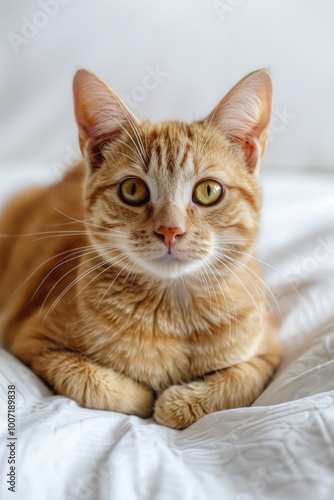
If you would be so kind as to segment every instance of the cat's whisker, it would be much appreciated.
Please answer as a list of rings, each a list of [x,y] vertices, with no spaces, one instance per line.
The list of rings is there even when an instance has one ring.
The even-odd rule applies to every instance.
[[[56,207],[53,207],[57,212],[70,219],[74,222],[80,223],[84,225],[84,226],[88,226],[87,225],[99,228],[105,230],[106,228],[107,227],[103,226],[89,222],[86,220],[81,220],[73,217],[65,213]]]
[[[85,225],[89,225],[100,228],[105,229],[103,226],[98,225],[85,221],[87,220],[78,219],[67,214],[58,208],[54,206],[53,209],[65,217],[69,219],[75,223],[79,223]]]
[[[104,266],[109,263],[107,262],[109,261],[104,261],[90,268],[82,273],[78,276],[67,286],[53,303],[47,311],[43,319],[43,325],[48,315],[56,308],[58,304],[69,290],[90,273]],[[94,259],[89,259],[87,262]],[[42,311],[43,306],[43,304],[41,309]]]
[[[211,294],[209,290],[209,284],[214,293],[217,308],[220,310],[220,305],[216,294],[215,293],[215,289],[212,282],[211,278],[206,269],[206,263],[202,268],[202,266],[195,270],[198,273],[205,284],[207,291],[209,299],[209,303],[210,311],[212,311],[212,299]]]
[[[130,285],[130,294],[132,291],[132,287],[133,289],[134,282],[137,276],[138,272],[138,270],[134,273],[132,274],[134,274]]]
[[[184,278],[182,274],[181,273],[180,277],[184,291],[185,294],[187,291],[187,290]]]
[[[99,235],[118,234],[124,234],[123,232],[119,230],[115,230],[114,228],[104,228],[104,231],[93,231],[89,229],[77,230],[62,230],[46,231],[42,231],[38,233],[27,233],[22,236],[29,236],[42,235],[49,234],[56,235],[68,234],[72,235],[81,234],[90,234],[94,235],[99,234]]]
[[[231,261],[234,265],[240,269],[240,271],[245,272],[247,276],[251,279],[251,276],[243,269],[247,269],[251,273],[259,280],[266,289],[272,298],[280,314],[281,318],[283,317],[280,307],[276,298],[272,291],[265,281],[253,270],[243,262],[240,259],[239,261],[228,255],[217,252],[217,256],[218,255]],[[273,313],[272,307],[270,302],[265,292],[256,283],[253,279],[252,280],[259,288],[263,294],[270,309],[270,312]]]
[[[122,293],[126,282],[128,278],[132,274],[134,274],[132,281],[130,287],[130,292],[131,294],[133,284],[135,278],[138,273],[138,269],[133,273],[132,270],[136,267],[134,266],[138,266],[143,259],[144,258],[136,258],[136,259],[133,265],[127,274],[123,281],[122,288]]]
[[[122,123],[109,113],[101,111],[97,112],[100,116],[104,116],[104,115],[108,117],[108,119],[112,119],[115,123],[117,123],[120,128],[122,129],[132,142],[137,152],[137,155],[140,160],[145,164],[145,158],[143,157],[141,152],[136,142],[129,132],[122,124]]]
[[[108,231],[100,232],[95,232],[87,230],[82,230],[66,231],[68,230],[60,231],[42,231],[31,233],[20,233],[15,235],[9,234],[0,234],[0,237],[9,238],[17,238],[26,237],[41,236],[41,238],[37,238],[33,241],[39,241],[40,239],[44,239],[43,236],[46,238],[51,237],[69,236],[84,235],[91,235],[112,236],[114,235],[119,236],[125,236],[124,232],[110,228]]]
[[[229,263],[224,262],[224,260],[217,257],[216,257],[219,262],[226,267],[228,271],[232,273],[233,275],[243,288],[247,294],[249,296],[255,307],[258,311],[259,315],[262,319],[262,316],[258,308],[258,304],[255,300],[253,296],[245,285],[235,272],[233,271],[232,267],[227,264]],[[244,271],[242,271],[244,274],[253,284],[258,297],[259,302],[260,304],[261,300],[260,294],[258,288],[254,282]]]
[[[109,239],[114,236],[121,237],[125,237],[124,231],[116,230],[111,228],[104,231],[105,232],[99,231],[84,230],[72,231],[47,231],[36,233],[24,234],[21,236],[40,236],[40,238],[37,238],[33,241],[38,241],[49,238],[57,238],[63,236],[78,236],[82,235],[99,236]]]
[[[210,260],[207,256],[204,256],[204,260],[206,265],[202,268],[206,270],[206,266],[207,267],[214,278],[220,290],[223,299],[225,303],[225,305],[229,319],[230,319],[230,312],[227,300],[224,291],[223,291],[219,282],[216,277],[214,272],[213,272]],[[221,324],[221,313],[219,305],[218,308],[218,318],[219,330],[220,332]],[[215,288],[212,282],[211,277],[210,280],[217,304],[219,304],[219,303]],[[208,277],[209,279],[209,275],[207,273]]]
[[[122,284],[121,293],[123,293],[125,284],[127,280],[127,279],[131,274],[132,270],[135,268],[136,264],[136,261],[128,270],[126,275],[123,279]],[[126,266],[124,266],[123,268],[124,270]]]
[[[101,252],[102,247],[107,253],[107,250],[111,250],[109,245],[105,245],[97,247],[90,245],[89,248],[91,249],[86,251],[74,250],[72,254],[70,254],[70,258],[67,259],[68,255],[65,259],[62,259],[56,266],[52,268],[44,278],[37,288],[34,293],[31,297],[29,301],[30,302],[32,301],[35,295],[36,295],[43,284],[52,273],[58,268],[63,265],[76,259],[78,259],[84,257],[93,253],[97,253],[96,252],[98,248]]]
[[[211,312],[212,312],[213,308],[213,301],[211,295],[211,294],[209,291],[209,285],[214,291],[214,287],[210,276],[206,270],[207,269],[203,269],[203,278],[208,288],[209,298],[209,304]],[[216,302],[216,306],[220,315],[220,304],[217,297],[217,294],[214,293]]]
[[[245,271],[244,267],[254,274],[256,276],[259,278],[250,268],[243,263],[235,260],[226,255],[224,255],[220,258],[216,259],[223,264],[228,266],[228,262],[230,262],[243,274],[245,275],[247,279],[249,279],[258,292],[258,294],[259,294],[260,292],[268,305],[272,314],[272,308],[270,302],[266,294],[262,288],[256,282],[249,273]],[[261,280],[261,283],[272,293],[268,287],[264,282],[265,281]],[[229,259],[228,260],[227,264],[225,260],[225,259]],[[260,301],[260,296],[258,295]],[[240,266],[242,265],[243,267]]]
[[[110,251],[118,249],[116,248],[118,247],[113,247],[108,243],[104,244],[95,245],[88,245],[84,247],[78,247],[77,249],[73,249],[73,253],[70,256],[74,256],[75,255],[80,256],[80,257],[85,255],[85,250],[88,251],[89,249],[97,251],[105,250],[106,251],[110,250]],[[66,263],[64,262],[69,256],[64,256],[60,261],[60,263]]]
[[[202,154],[205,146],[207,142],[212,135],[213,134],[209,132],[208,136],[207,137],[204,135],[199,145],[198,150],[198,156],[202,158]],[[210,119],[208,123],[209,131],[213,120],[216,113],[217,108],[215,108],[211,115]],[[205,144],[204,142],[205,140]]]
[[[227,347],[230,347],[231,343],[231,339],[233,334],[232,329],[232,320],[229,306],[224,292],[222,293],[223,297],[227,314],[228,329],[227,334],[227,339],[226,343]],[[232,300],[234,308],[235,310],[235,305],[233,297],[229,287],[226,283],[226,287],[230,297]],[[215,273],[210,266],[210,271],[213,276],[214,276],[215,280],[219,283],[216,276],[215,277]],[[236,318],[236,327],[238,320],[236,316]],[[219,332],[221,327],[219,325]]]
[[[218,126],[210,130],[206,138],[204,136],[199,154],[199,157],[201,157],[202,161],[207,155],[209,153],[213,150],[218,148],[211,148],[206,155],[202,156],[204,148],[208,142],[217,130],[219,129],[220,125],[220,123]],[[209,127],[211,127],[213,119],[214,119],[216,112],[217,108],[215,108],[211,115],[209,122]]]
[[[204,161],[208,155],[215,151],[220,149],[220,147],[212,147],[214,148],[210,148],[206,153],[201,156],[201,160],[204,164]],[[210,135],[207,139],[208,140],[210,139]],[[206,142],[207,144],[207,141]],[[204,146],[205,148],[205,145]]]
[[[144,163],[144,161],[142,157],[138,155],[137,151],[130,145],[123,141],[118,138],[117,141],[117,143],[121,144],[126,147],[130,149],[136,156],[139,160],[140,164]],[[130,159],[135,162],[135,159],[133,158]]]
[[[72,303],[82,292],[98,278],[103,274],[108,272],[111,268],[118,264],[122,261],[125,260],[125,257],[124,257],[115,261],[113,260],[111,264],[105,269],[104,269],[100,272],[87,283],[84,287],[80,288],[80,289],[75,296],[71,299],[69,303]]]
[[[225,303],[227,311],[228,316],[229,332],[229,339],[231,338],[232,332],[231,326],[232,324],[232,320],[231,313],[226,296],[216,276],[215,271],[223,281],[227,290],[229,293],[233,306],[234,310],[234,314],[236,327],[237,327],[238,321],[236,306],[234,299],[229,286],[228,285],[224,277],[215,266],[212,262],[209,257],[204,258],[207,262],[210,270],[217,283]],[[228,344],[230,343],[228,340]],[[213,267],[214,271],[212,269]]]
[[[132,271],[138,264],[139,263],[144,259],[138,257],[128,272],[123,281],[121,293],[122,293],[126,282],[129,276],[131,276]],[[137,269],[136,274],[138,271]]]
[[[12,294],[13,295],[19,291],[29,280],[36,272],[48,263],[53,260],[65,254],[70,254],[71,256],[71,252],[76,252],[78,249],[74,249],[72,248],[54,255],[48,259],[44,261],[32,271],[30,275],[18,286]],[[81,249],[92,248],[92,245],[88,245],[84,247],[79,247],[80,250]]]
[[[49,239],[51,239],[63,237],[70,237],[82,235],[98,236],[102,238],[107,242],[108,240],[111,244],[113,240],[111,236],[115,236],[120,239],[123,235],[121,233],[113,235],[112,234],[104,233],[82,232],[84,233],[75,233],[55,234],[51,234],[47,236],[40,237],[33,240],[34,242]]]
[[[45,239],[54,237],[58,238],[62,236],[76,236],[89,234],[87,232],[83,230],[84,231],[46,231],[33,234],[26,234],[21,236],[40,236],[40,238],[37,238],[32,241],[39,241]],[[105,233],[99,232],[90,232],[91,235],[105,235]]]
[[[145,158],[147,157],[147,153],[145,149],[137,126],[132,115],[131,114],[119,97],[115,94],[115,98],[121,107],[132,129],[135,134],[141,148],[144,159]]]
[[[253,295],[251,294],[245,285],[240,279],[229,265],[224,263],[225,262],[220,261],[233,275],[237,280],[246,292],[247,294],[250,298],[257,312],[260,319],[261,325],[262,330],[264,325],[263,322],[263,311],[261,311],[259,306],[254,299]],[[259,292],[255,286],[255,290],[258,296],[259,302],[261,304],[261,300]],[[238,325],[238,321],[236,321],[236,332],[239,332]]]
[[[298,255],[292,252],[287,251],[271,243],[271,242],[276,240],[273,238],[269,238],[261,236],[261,235],[257,238],[253,238],[241,237],[237,238],[235,237],[231,238],[227,238],[220,235],[216,235],[216,240],[219,245],[234,244],[240,245],[240,244],[244,246],[245,243],[249,243],[253,242],[254,243],[265,242],[267,247],[273,248],[276,251],[291,256],[295,257]]]
[[[278,273],[281,277],[288,281],[291,286],[296,294],[297,294],[302,301],[304,300],[304,299],[295,286],[287,277],[284,273],[274,266],[273,265],[266,262],[253,255],[245,253],[240,251],[234,250],[230,250],[230,252],[241,254],[249,258],[251,258],[272,269]]]
[[[102,296],[96,308],[96,310],[98,310],[101,304],[106,296],[109,292],[115,282],[119,276],[123,271],[125,269],[126,265],[122,267],[113,280],[108,286],[106,290]],[[122,259],[120,260],[124,260],[127,258],[125,257]]]
[[[50,224],[46,224],[47,227],[53,227],[66,226],[70,225],[77,224],[76,220],[75,222],[66,222]]]
[[[207,294],[207,295],[209,298],[209,305],[210,313],[212,310],[212,300],[207,280],[207,277],[205,273],[205,269],[199,268],[195,271],[200,277],[201,283],[203,283],[205,288],[206,288]],[[217,295],[216,298],[216,303],[218,310],[219,308],[219,304],[217,300]],[[214,291],[214,289],[212,284],[210,280],[210,284],[213,289]]]
[[[127,117],[131,127],[133,131],[136,136],[138,143],[142,153],[143,159],[146,160],[148,155],[147,156],[147,151],[146,151],[142,140],[137,126],[130,115],[126,109],[125,108],[125,113]]]
[[[132,161],[134,161],[134,159],[130,156],[120,151],[112,150],[108,149],[108,153],[113,154],[111,155],[116,154],[120,154],[120,155],[125,157],[131,160]],[[100,153],[96,153],[91,155],[89,155],[93,157],[94,156],[98,156],[99,154]]]
[[[82,261],[79,264],[72,268],[59,278],[49,291],[44,300],[41,306],[39,315],[40,315],[48,299],[54,290],[61,281],[74,271],[82,266]],[[65,294],[80,278],[84,273],[83,273],[71,282],[54,302],[52,306],[49,309],[44,317],[43,324],[45,320],[50,311],[54,309],[61,299]],[[91,262],[91,261],[101,257],[97,252],[95,256],[85,261],[85,263]],[[96,266],[98,267],[102,264],[100,263]],[[103,261],[104,265],[107,261]],[[95,267],[90,269],[93,270]]]

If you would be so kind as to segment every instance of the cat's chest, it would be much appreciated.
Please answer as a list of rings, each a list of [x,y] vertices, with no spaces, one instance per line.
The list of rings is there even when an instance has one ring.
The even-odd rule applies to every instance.
[[[215,341],[209,333],[207,337],[203,334],[201,340],[192,335],[185,337],[178,335],[171,335],[161,331],[153,333],[140,328],[123,330],[118,334],[114,334],[103,351],[100,355],[104,362],[112,368],[122,372],[129,376],[158,390],[164,389],[170,385],[188,381],[222,367],[223,357],[223,344],[218,336]]]
[[[130,304],[121,308],[110,309],[108,315],[100,326],[95,343],[91,345],[89,355],[106,365],[158,390],[163,389],[171,385],[192,379],[223,367],[226,341],[226,335],[221,326],[221,313],[204,302],[199,300],[195,303],[187,296],[164,294],[154,302],[143,302],[134,306]]]

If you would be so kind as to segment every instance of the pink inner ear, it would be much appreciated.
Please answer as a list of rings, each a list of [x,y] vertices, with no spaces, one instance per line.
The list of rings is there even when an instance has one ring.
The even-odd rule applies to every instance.
[[[250,74],[240,81],[224,98],[206,120],[206,124],[214,126],[232,141],[239,145],[244,153],[247,165],[247,169],[252,172],[259,166],[259,162],[265,151],[267,132],[270,124],[272,95],[272,84],[270,75],[267,70],[259,70]]]
[[[110,138],[119,133],[122,128],[128,127],[131,121],[138,125],[140,122],[132,113],[117,95],[101,80],[92,73],[85,70],[79,70],[75,75],[73,84],[75,113],[80,135],[80,143],[82,147],[87,140],[93,141],[106,136]]]
[[[257,140],[253,138],[246,138],[248,139],[236,137],[232,138],[231,139],[241,147],[245,156],[247,165],[247,169],[252,173],[255,169],[259,160],[259,146]]]

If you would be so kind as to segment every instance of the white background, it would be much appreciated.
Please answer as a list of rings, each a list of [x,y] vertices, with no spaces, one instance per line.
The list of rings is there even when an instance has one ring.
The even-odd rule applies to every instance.
[[[77,146],[77,133],[73,115],[71,83],[75,70],[81,66],[94,70],[122,96],[130,95],[137,115],[155,120],[171,118],[188,119],[204,117],[236,81],[255,68],[271,66],[275,83],[274,126],[265,160],[264,191],[263,227],[259,250],[265,280],[272,292],[274,309],[281,313],[281,335],[284,357],[275,379],[252,407],[212,413],[184,431],[175,431],[132,416],[80,408],[73,400],[53,395],[33,373],[0,348],[0,422],[6,422],[7,386],[15,382],[17,389],[18,457],[17,493],[8,492],[5,480],[7,471],[6,425],[0,427],[0,498],[21,500],[100,499],[212,500],[307,499],[333,500],[334,437],[334,320],[333,307],[334,243],[333,224],[334,190],[334,4],[333,0],[220,0],[220,11],[214,0],[48,0],[49,16],[41,6],[43,0],[0,0],[0,204],[24,185],[49,181],[72,160]],[[158,67],[165,74],[153,89],[148,75]],[[13,33],[22,37],[29,24],[28,36],[15,47]],[[35,28],[36,21],[46,26]],[[323,167],[333,169],[324,174]]]
[[[189,120],[204,117],[236,82],[250,71],[268,65],[273,73],[275,89],[273,129],[265,161],[266,166],[284,168],[334,168],[334,3],[330,0],[158,0],[93,0],[16,0],[8,2],[0,1],[0,63],[0,162],[43,160],[54,169],[71,162],[77,147],[77,134],[73,113],[71,84],[74,72],[81,66],[93,70],[111,85],[121,96],[132,95],[133,109],[140,117],[156,120],[173,118]],[[164,74],[152,89],[145,89],[145,81],[154,84],[144,76],[158,67]]]

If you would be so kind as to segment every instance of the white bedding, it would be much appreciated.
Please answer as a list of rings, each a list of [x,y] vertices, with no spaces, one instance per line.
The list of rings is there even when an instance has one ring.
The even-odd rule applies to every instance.
[[[284,360],[274,380],[252,407],[220,412],[207,416],[186,430],[176,431],[159,426],[152,420],[145,420],[116,413],[84,409],[65,397],[56,396],[27,368],[5,351],[0,350],[0,396],[1,404],[0,455],[0,498],[21,500],[82,500],[86,499],[117,500],[148,499],[170,500],[253,500],[262,498],[317,500],[334,499],[334,174],[274,172],[263,175],[265,198],[262,235],[259,247],[259,257],[269,264],[263,266],[265,279],[276,298],[282,315],[281,337],[284,344]],[[16,495],[7,490],[6,475],[9,470],[7,440],[7,387],[15,383],[17,394],[17,434]],[[55,174],[26,166],[12,166],[10,170],[0,169],[0,199],[5,199],[18,183],[22,185],[50,178]],[[278,308],[272,300],[272,306],[279,315]]]

